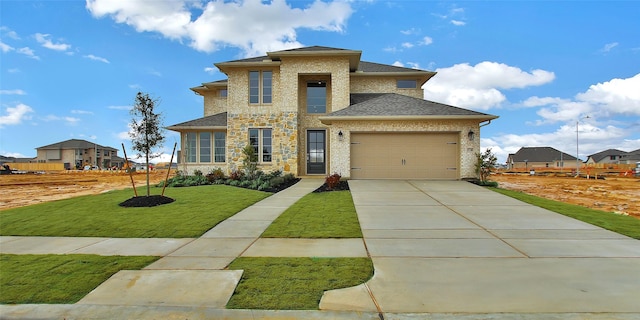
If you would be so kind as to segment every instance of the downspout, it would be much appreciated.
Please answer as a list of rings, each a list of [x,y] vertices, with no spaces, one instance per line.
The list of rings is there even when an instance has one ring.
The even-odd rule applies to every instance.
[[[487,123],[483,124],[481,123],[479,126],[480,128],[490,124],[492,120],[487,120]]]

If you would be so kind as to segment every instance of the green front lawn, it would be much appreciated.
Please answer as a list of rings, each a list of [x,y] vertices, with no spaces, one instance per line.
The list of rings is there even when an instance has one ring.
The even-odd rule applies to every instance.
[[[108,256],[86,255],[21,255],[1,254],[0,259],[0,303],[5,304],[68,304],[76,302],[114,274],[121,270],[138,270],[157,260],[160,257],[138,256]]]
[[[261,257],[255,258],[239,257],[228,268],[244,270],[242,278],[228,304],[227,308],[256,309],[317,309],[324,291],[354,286],[364,283],[373,276],[373,265],[370,258],[296,258]],[[306,195],[277,218],[264,233],[261,237],[300,238],[361,238],[362,234],[350,191],[332,191],[334,192],[313,193]]]
[[[228,268],[234,270],[244,270],[243,276],[226,308],[254,309],[316,310],[324,291],[329,290],[354,286],[364,283],[373,276],[373,265],[371,259],[367,258],[274,258],[260,257],[254,258],[242,257],[236,259]]]
[[[640,220],[632,217],[619,215],[609,212],[587,208],[580,206],[542,198],[531,195],[521,192],[496,188],[490,188],[491,190],[539,207],[588,223],[640,240]]]
[[[147,208],[125,208],[117,205],[133,196],[132,189],[113,191],[98,195],[84,196],[7,210],[0,212],[0,236],[44,236],[89,237],[156,238],[181,238],[198,237],[219,223],[245,208],[271,195],[264,192],[220,185],[206,186],[167,189],[165,195],[174,199],[173,203]],[[161,188],[152,188],[152,194],[160,194]]]
[[[277,218],[262,235],[262,237],[271,238],[362,238],[362,234],[350,191],[331,191],[333,192],[311,193],[306,195]]]

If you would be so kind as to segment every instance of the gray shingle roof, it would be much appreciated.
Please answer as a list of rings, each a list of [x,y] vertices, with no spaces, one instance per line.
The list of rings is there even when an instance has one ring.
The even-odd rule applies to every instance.
[[[101,149],[110,150],[118,150],[114,148],[102,146],[95,143],[84,140],[78,139],[72,139],[64,141],[44,146],[35,149],[51,150],[68,149],[87,149],[96,147]]]
[[[425,116],[436,117],[440,116],[445,117],[454,116],[480,118],[494,119],[498,117],[492,115],[421,99],[393,93],[378,94],[351,94],[351,105],[344,109],[331,113],[324,117],[325,119],[345,117],[365,117],[378,116],[382,117],[405,116]]]
[[[621,150],[615,149],[608,149],[588,156],[588,157],[593,159],[596,163],[607,157],[615,155],[616,156],[624,156],[629,154],[630,153]]]
[[[368,72],[386,72],[390,73],[407,72],[430,72],[424,70],[414,69],[383,64],[371,62],[364,61],[360,61],[357,71]]]
[[[575,157],[551,147],[523,147],[516,152],[517,153],[511,155],[512,162],[525,162],[525,160],[528,162],[553,162],[561,160],[561,153],[562,155],[562,161],[574,161],[577,159]]]
[[[227,112],[221,113],[196,119],[184,122],[167,127],[169,130],[186,129],[208,128],[215,127],[227,127]]]

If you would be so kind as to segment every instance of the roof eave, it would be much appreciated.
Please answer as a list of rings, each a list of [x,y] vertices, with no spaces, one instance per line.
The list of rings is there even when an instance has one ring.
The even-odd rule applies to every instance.
[[[409,77],[417,77],[422,81],[418,87],[422,87],[427,81],[437,74],[437,72],[428,71],[402,72],[371,72],[358,71],[354,72],[350,72],[350,76],[367,77],[402,77],[406,78]]]
[[[266,59],[262,61],[237,62],[239,61],[233,62],[223,62],[214,64],[221,72],[226,73],[225,71],[229,68],[246,67],[275,67],[280,66],[281,62],[277,61]]]
[[[173,131],[178,131],[191,130],[227,130],[227,126],[182,126],[178,125],[176,126],[172,126],[164,127],[167,129]]]
[[[421,120],[473,120],[486,121],[499,118],[498,116],[490,115],[420,115],[416,116],[323,116],[318,119],[324,124],[331,124],[336,121],[399,121],[414,120],[412,121]]]
[[[356,70],[360,62],[362,51],[360,50],[325,50],[303,51],[286,51],[268,52],[267,55],[274,58],[289,57],[304,57],[327,56],[348,56],[349,58],[350,70]]]

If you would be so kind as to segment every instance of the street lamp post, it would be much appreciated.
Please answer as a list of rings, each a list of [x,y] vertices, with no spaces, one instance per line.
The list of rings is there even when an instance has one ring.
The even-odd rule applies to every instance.
[[[591,117],[588,116],[584,116],[586,117],[579,118],[576,122],[576,177],[579,177],[580,172],[579,155],[579,121],[583,119],[587,119]]]

